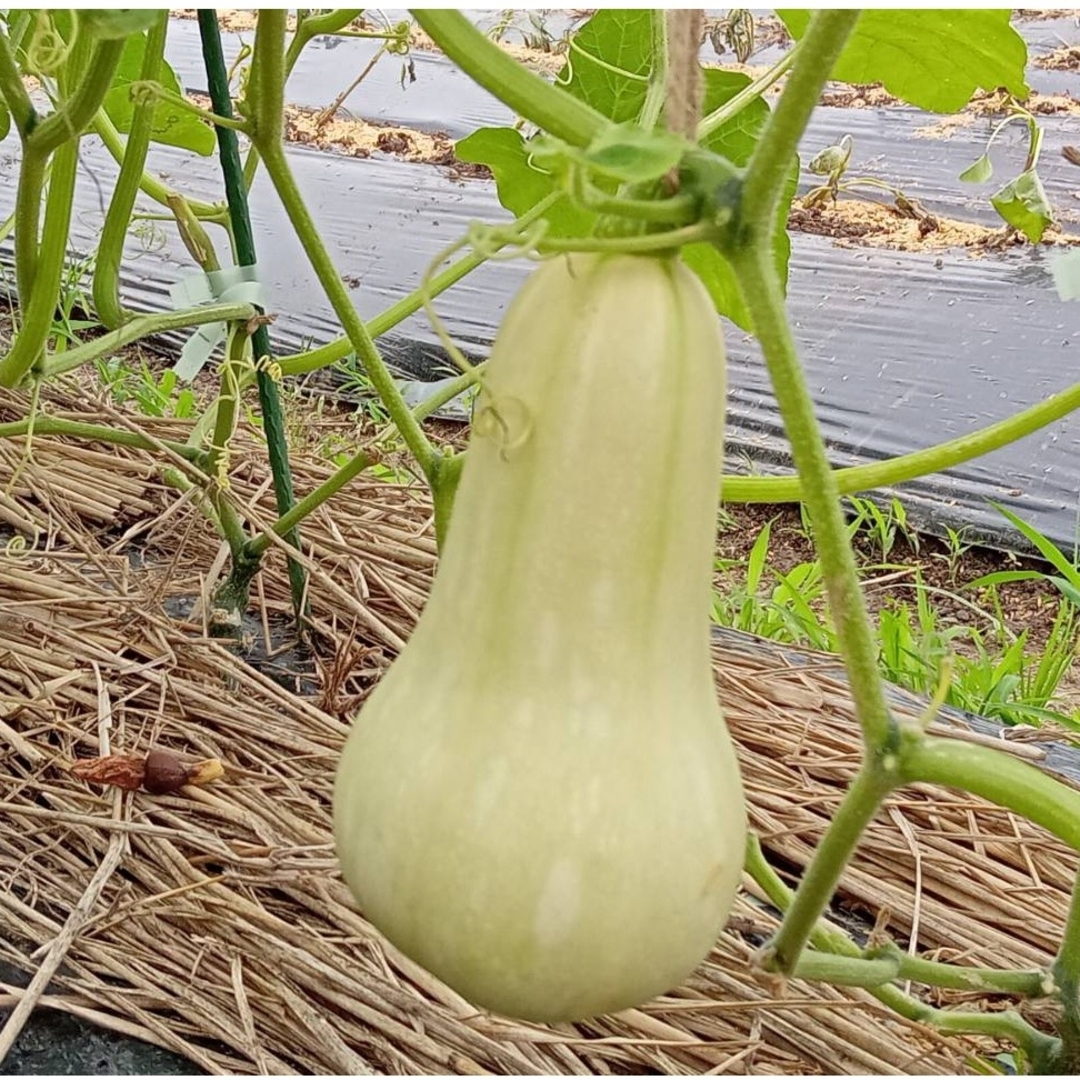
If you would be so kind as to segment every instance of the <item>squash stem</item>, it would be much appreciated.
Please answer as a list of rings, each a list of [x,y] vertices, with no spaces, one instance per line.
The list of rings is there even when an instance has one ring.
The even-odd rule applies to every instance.
[[[821,562],[830,608],[835,620],[857,714],[868,750],[882,750],[889,741],[892,725],[877,664],[877,650],[858,580],[857,569],[842,514],[835,473],[828,460],[785,312],[771,252],[756,248],[729,255],[767,364],[800,479],[801,496],[808,509]]]
[[[807,29],[786,86],[748,162],[740,210],[744,227],[764,238],[775,228],[776,210],[800,139],[806,128],[822,89],[859,17],[859,10],[833,10],[816,11]]]
[[[985,427],[944,442],[897,457],[833,470],[840,495],[897,484],[952,467],[1000,448],[1052,423],[1080,407],[1080,382],[1022,411]],[[725,501],[737,503],[803,502],[802,480],[796,475],[763,477],[751,476],[724,476],[722,491]]]
[[[853,780],[801,880],[780,928],[768,947],[767,967],[793,975],[803,949],[814,933],[844,870],[851,858],[865,829],[876,815],[881,802],[896,785],[894,770],[886,767],[885,760],[875,756],[867,762]]]
[[[449,9],[412,9],[410,13],[441,50],[471,78],[519,114],[553,136],[575,146],[586,146],[599,134],[611,125],[611,121],[585,103],[552,85],[508,55],[474,26],[462,12]]]

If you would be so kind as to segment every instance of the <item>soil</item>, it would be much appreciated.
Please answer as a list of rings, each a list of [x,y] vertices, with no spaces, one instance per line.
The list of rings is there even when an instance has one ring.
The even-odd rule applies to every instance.
[[[836,201],[808,207],[805,199],[793,205],[789,218],[789,229],[830,237],[841,246],[880,247],[903,251],[931,251],[966,247],[975,253],[1028,243],[1023,236],[1004,227],[992,228],[930,214],[912,200],[905,200],[903,211],[894,205],[843,196]],[[1071,245],[1080,242],[1080,237],[1066,235],[1049,228],[1042,241],[1045,246]]]
[[[1057,70],[1072,71],[1080,69],[1080,47],[1064,45],[1048,54],[1034,58],[1033,63],[1036,67],[1051,70]]]

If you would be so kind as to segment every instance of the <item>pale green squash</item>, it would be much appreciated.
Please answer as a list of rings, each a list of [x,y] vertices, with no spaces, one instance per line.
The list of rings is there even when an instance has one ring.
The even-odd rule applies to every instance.
[[[479,1006],[535,1020],[573,1019],[633,1006],[680,983],[709,951],[727,918],[740,877],[746,829],[742,787],[733,749],[717,702],[709,658],[710,586],[722,453],[726,365],[717,315],[700,282],[677,259],[636,256],[560,255],[534,271],[507,313],[490,359],[444,553],[427,607],[409,642],[354,721],[335,782],[335,831],[343,872],[366,917],[403,951]]]

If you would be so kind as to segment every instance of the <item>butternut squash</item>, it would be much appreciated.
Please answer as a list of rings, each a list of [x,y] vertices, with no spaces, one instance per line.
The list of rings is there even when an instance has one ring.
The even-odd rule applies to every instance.
[[[738,767],[716,696],[710,661],[708,615],[723,437],[725,362],[718,317],[699,280],[677,258],[592,254],[553,257],[532,274],[508,311],[489,360],[443,556],[427,606],[406,648],[370,696],[352,726],[335,781],[335,835],[344,875],[366,917],[398,947],[478,1006],[535,1021],[569,1020],[630,1007],[679,984],[707,954],[727,919],[741,873],[747,824]]]

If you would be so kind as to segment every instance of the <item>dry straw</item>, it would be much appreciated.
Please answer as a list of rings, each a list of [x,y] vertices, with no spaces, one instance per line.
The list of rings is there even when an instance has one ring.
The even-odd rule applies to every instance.
[[[524,1025],[479,1012],[381,940],[357,912],[338,875],[329,833],[332,772],[354,708],[409,634],[436,564],[428,504],[420,491],[360,481],[304,525],[315,625],[315,659],[298,675],[295,656],[269,656],[289,634],[283,552],[271,551],[254,600],[253,661],[205,637],[197,601],[214,587],[207,571],[223,564],[221,543],[193,501],[163,484],[148,453],[40,439],[0,443],[0,516],[33,537],[26,550],[0,549],[0,904],[0,959],[26,971],[29,989],[0,984],[0,1008],[14,1008],[0,1035],[1,1058],[30,1006],[64,1011],[174,1050],[205,1070],[223,1073],[948,1073],[964,1071],[971,1052],[994,1053],[993,1044],[944,1040],[925,1028],[894,1018],[863,991],[761,981],[750,968],[754,952],[776,923],[750,883],[716,949],[684,987],[637,1010],[573,1026]],[[973,964],[1032,966],[1048,962],[1060,934],[1077,857],[1041,831],[975,798],[915,787],[890,800],[843,881],[837,914],[865,930],[876,922],[923,955]],[[800,656],[727,634],[716,645],[717,682],[743,763],[753,822],[774,864],[793,874],[804,864],[857,764],[858,740],[848,695],[833,659]],[[227,763],[225,781],[160,797],[91,788],[66,773],[70,761],[108,751],[139,752],[156,745]],[[262,456],[245,434],[234,457],[233,494],[247,513],[273,519]],[[330,469],[312,453],[294,463],[301,495],[326,478]],[[47,408],[86,417],[101,405],[53,396]],[[0,397],[0,422],[21,416],[21,398]],[[161,438],[180,435],[164,420],[152,429]],[[997,1009],[1001,999],[964,1004]]]

